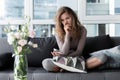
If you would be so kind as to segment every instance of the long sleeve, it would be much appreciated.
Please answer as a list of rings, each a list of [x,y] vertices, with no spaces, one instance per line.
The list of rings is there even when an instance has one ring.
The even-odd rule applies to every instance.
[[[85,30],[87,29],[83,28],[81,37],[78,44],[76,51],[73,52],[68,55],[74,57],[76,56],[80,56],[81,55],[85,44],[87,31]]]
[[[70,37],[67,33],[65,36],[64,42],[56,35],[55,35],[59,49],[63,56],[67,56],[69,52],[70,46]]]

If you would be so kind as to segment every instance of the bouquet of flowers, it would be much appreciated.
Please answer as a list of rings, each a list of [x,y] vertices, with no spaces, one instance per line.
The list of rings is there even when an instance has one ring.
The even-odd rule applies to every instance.
[[[24,25],[23,25],[18,28],[17,28],[14,26],[10,26],[5,28],[5,32],[7,32],[7,36],[8,40],[7,38],[9,44],[13,46],[14,52],[13,56],[15,57],[14,66],[14,80],[27,80],[27,66],[28,66],[26,57],[26,53],[30,53],[31,51],[29,47],[31,46],[35,48],[37,47],[37,44],[35,44],[30,41],[28,41],[28,37],[33,38],[34,38],[35,34],[36,33],[32,30],[29,30],[30,19],[31,18],[27,17],[26,16],[25,21]]]
[[[30,53],[31,52],[28,45],[29,45],[35,48],[37,47],[37,44],[33,44],[30,40],[28,43],[28,37],[33,38],[34,38],[35,34],[34,30],[29,30],[30,18],[26,17],[25,20],[26,18],[25,23],[24,25],[19,27],[19,29],[14,26],[10,26],[5,28],[5,32],[7,32],[7,35],[8,39],[7,39],[9,44],[13,46],[15,53],[15,55],[23,55],[27,53]]]

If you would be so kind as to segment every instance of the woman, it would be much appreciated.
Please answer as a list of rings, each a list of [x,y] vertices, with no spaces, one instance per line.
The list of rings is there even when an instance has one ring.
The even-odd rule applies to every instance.
[[[59,51],[54,51],[50,53],[54,56],[52,57],[59,56],[65,57],[67,56],[76,57],[81,56],[83,48],[84,48],[86,38],[86,34],[87,32],[85,28],[80,22],[78,19],[77,15],[76,14],[71,8],[67,7],[61,7],[58,11],[56,17],[55,16],[56,26],[56,32],[55,36],[57,41],[57,43],[59,47]],[[46,59],[44,60],[43,61],[43,65],[44,69],[46,69],[48,71],[57,71],[60,69],[57,66],[52,63],[52,59]]]

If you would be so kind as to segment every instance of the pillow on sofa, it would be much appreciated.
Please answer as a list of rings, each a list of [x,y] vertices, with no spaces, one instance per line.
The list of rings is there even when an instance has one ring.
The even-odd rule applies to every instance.
[[[4,53],[0,53],[0,70],[2,70],[9,67],[13,66],[13,62],[12,53],[8,52]]]
[[[2,70],[2,69],[13,65],[13,60],[12,55],[13,51],[13,47],[10,45],[9,44],[7,41],[7,38],[0,38],[0,70]]]
[[[39,47],[35,48],[30,47],[30,48],[32,51],[32,53],[28,54],[28,65],[32,67],[41,67],[42,65],[42,63],[43,59],[47,58],[51,58],[52,57],[51,52],[52,50],[53,52],[53,48],[58,48],[57,43],[55,37],[48,37],[44,38],[34,38],[30,40],[34,43],[37,43],[39,45],[37,46]]]
[[[112,48],[114,46],[112,41],[109,35],[103,35],[101,36],[91,37],[87,37],[85,47],[83,51],[83,55],[85,58],[86,60],[89,56],[89,53],[93,53],[92,52],[104,49]]]
[[[104,54],[108,56],[106,63],[102,65],[99,67],[97,68],[100,69],[111,69],[118,68],[119,70],[120,66],[120,60],[119,62],[120,58],[120,53],[119,55],[120,51],[120,45],[107,49],[105,49],[97,51],[91,53],[90,55],[94,55],[98,56],[102,54]]]

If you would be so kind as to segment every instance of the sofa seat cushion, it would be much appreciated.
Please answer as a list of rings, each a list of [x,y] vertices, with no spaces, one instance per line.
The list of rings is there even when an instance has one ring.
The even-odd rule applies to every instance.
[[[83,55],[86,59],[90,56],[89,53],[93,53],[92,52],[104,49],[108,49],[113,47],[114,45],[113,46],[113,41],[111,39],[109,35],[103,35],[101,36],[91,37],[87,37],[85,47],[83,51]]]

